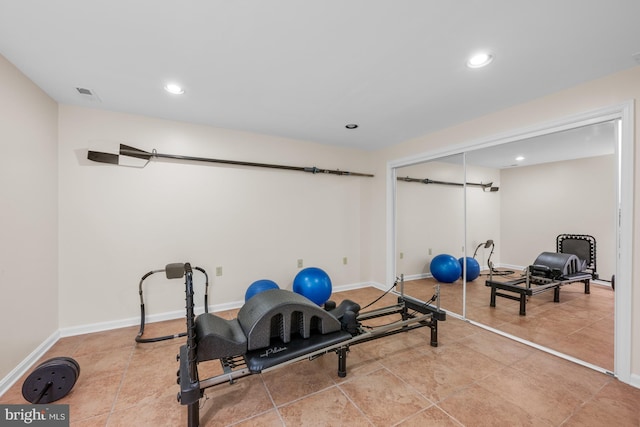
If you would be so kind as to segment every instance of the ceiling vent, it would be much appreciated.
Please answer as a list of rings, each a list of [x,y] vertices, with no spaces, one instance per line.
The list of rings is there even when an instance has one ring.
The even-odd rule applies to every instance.
[[[87,100],[95,102],[101,102],[101,100],[95,92],[90,89],[81,87],[77,87],[75,88],[80,98],[84,100]]]

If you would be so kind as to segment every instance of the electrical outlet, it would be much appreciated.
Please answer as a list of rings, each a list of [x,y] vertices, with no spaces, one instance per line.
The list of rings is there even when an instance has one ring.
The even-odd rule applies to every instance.
[[[220,266],[218,267],[216,267],[216,276],[222,276],[223,272],[222,274],[222,267]]]
[[[404,253],[402,252],[399,253],[399,258],[402,259],[404,258]]]
[[[343,257],[343,264],[346,265],[348,264],[348,259],[347,257]]]
[[[428,251],[428,255],[432,255],[432,248],[429,248]]]
[[[299,268],[303,268],[303,259],[298,259],[297,262],[297,267]]]

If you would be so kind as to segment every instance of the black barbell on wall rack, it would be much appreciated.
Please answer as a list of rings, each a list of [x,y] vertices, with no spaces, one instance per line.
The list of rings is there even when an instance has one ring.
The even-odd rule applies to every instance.
[[[344,176],[373,177],[373,174],[353,172],[336,169],[326,169],[314,167],[303,167],[263,163],[231,160],[189,156],[158,153],[155,149],[151,152],[146,151],[122,144],[120,144],[119,154],[115,154],[89,150],[87,155],[87,159],[97,162],[117,165],[121,165],[121,156],[136,158],[146,160],[142,167],[146,166],[151,160],[158,159],[172,159],[176,160],[215,163],[222,164],[275,169],[297,171],[315,174],[328,174]]]
[[[411,182],[415,182],[425,184],[434,184],[454,186],[463,186],[466,184],[452,182],[433,180],[426,178],[423,179],[419,178],[413,178],[408,176],[406,177],[397,177],[397,181]],[[466,186],[480,187],[486,192],[495,192],[499,190],[499,187],[493,186],[493,182],[487,183],[473,183],[467,182]]]

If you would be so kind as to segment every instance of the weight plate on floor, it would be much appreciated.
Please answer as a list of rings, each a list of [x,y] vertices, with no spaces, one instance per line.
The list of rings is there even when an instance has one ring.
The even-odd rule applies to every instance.
[[[79,366],[77,362],[71,358],[57,357],[46,361],[41,364],[28,376],[23,384],[22,391],[23,397],[29,402],[43,404],[50,403],[58,400],[67,395],[71,390],[75,384],[79,375]]]
[[[69,357],[60,357],[56,359],[58,359],[70,362],[75,368],[76,370],[76,378],[79,377],[80,371],[80,366],[78,362],[74,359]]]

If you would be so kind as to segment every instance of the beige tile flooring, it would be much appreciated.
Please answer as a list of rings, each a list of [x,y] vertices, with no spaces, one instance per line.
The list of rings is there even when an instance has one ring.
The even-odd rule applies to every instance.
[[[610,287],[591,283],[591,294],[584,294],[584,283],[571,283],[560,288],[560,303],[553,303],[553,290],[530,297],[527,303],[526,316],[519,316],[520,303],[506,298],[496,297],[496,308],[489,307],[492,289],[484,284],[488,276],[483,275],[472,282],[467,282],[466,313],[465,317],[491,327],[590,363],[613,372],[613,352],[614,292]],[[451,284],[440,284],[440,296],[442,307],[455,313],[462,314],[462,281]],[[436,282],[432,278],[406,282],[406,292],[422,299],[431,297]],[[520,277],[519,272],[503,278],[509,280]]]
[[[457,319],[450,317],[439,325],[439,347],[429,346],[429,329],[425,328],[353,346],[347,360],[348,374],[346,378],[337,377],[337,357],[331,353],[314,360],[301,362],[263,374],[242,378],[232,385],[224,384],[208,389],[201,403],[201,426],[529,426],[640,426],[640,390],[624,384],[609,376],[521,344]],[[175,357],[184,338],[149,344],[135,344],[136,326],[116,330],[61,339],[44,357],[71,356],[81,364],[80,378],[70,394],[58,402],[70,404],[71,426],[186,426],[186,408],[177,403],[176,371],[178,367]],[[381,295],[378,289],[366,288],[334,295],[336,302],[347,297],[363,305]],[[182,331],[184,320],[147,325],[145,336],[156,336]],[[20,391],[22,380],[0,398],[0,403],[24,403]],[[201,374],[216,371],[215,362],[201,363]],[[395,299],[388,294],[376,306],[391,304]],[[509,310],[509,301],[503,300],[494,311]],[[421,291],[430,292],[431,285],[423,282]],[[531,319],[535,313],[536,302],[531,302]],[[236,313],[226,312],[225,317],[233,317]]]

